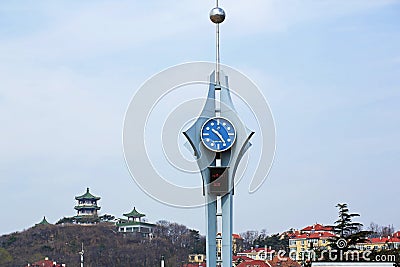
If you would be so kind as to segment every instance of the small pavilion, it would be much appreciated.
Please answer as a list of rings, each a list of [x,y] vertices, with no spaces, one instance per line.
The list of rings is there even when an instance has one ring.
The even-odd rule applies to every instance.
[[[134,207],[132,211],[128,213],[123,214],[123,216],[127,217],[127,219],[119,219],[118,224],[117,222],[118,232],[123,233],[135,233],[140,235],[143,237],[151,237],[154,229],[156,225],[151,223],[146,222],[143,218],[143,217],[147,216],[146,215],[137,211],[135,207]]]

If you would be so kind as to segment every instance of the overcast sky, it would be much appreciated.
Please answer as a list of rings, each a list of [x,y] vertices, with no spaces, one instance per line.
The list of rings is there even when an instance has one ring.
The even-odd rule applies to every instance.
[[[173,208],[157,202],[141,191],[133,181],[125,165],[122,149],[122,127],[125,111],[133,94],[148,77],[170,66],[189,61],[214,61],[214,25],[209,21],[208,14],[215,1],[101,1],[49,1],[1,1],[0,6],[0,114],[1,129],[0,192],[1,207],[0,234],[27,229],[45,217],[52,223],[65,216],[74,216],[75,196],[83,194],[88,186],[100,198],[101,212],[120,217],[134,206],[152,222],[162,219],[179,222],[205,233],[204,208],[190,209]],[[392,224],[400,229],[400,214],[397,208],[399,201],[400,141],[400,0],[253,0],[249,1],[221,0],[220,5],[226,10],[227,18],[221,27],[222,62],[243,72],[259,85],[270,105],[276,122],[277,146],[275,162],[268,179],[255,194],[247,193],[249,178],[236,190],[234,208],[234,232],[265,228],[270,234],[315,223],[333,223],[337,215],[336,203],[347,202],[351,211],[361,213],[360,221],[364,223]]]

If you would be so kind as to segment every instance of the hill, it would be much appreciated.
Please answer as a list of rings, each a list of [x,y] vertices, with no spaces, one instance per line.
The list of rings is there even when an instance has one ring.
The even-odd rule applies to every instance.
[[[166,265],[176,266],[186,260],[189,253],[204,253],[205,247],[205,239],[195,230],[191,230],[182,225],[163,221],[157,224],[155,232],[155,237],[151,239],[139,237],[131,234],[116,233],[115,225],[106,223],[90,226],[86,226],[70,224],[62,225],[39,225],[22,232],[18,232],[0,237],[0,266],[9,267],[26,266],[27,263],[31,263],[48,257],[68,266],[79,266],[80,260],[79,252],[83,242],[85,253],[85,267],[112,266],[159,266],[161,256],[165,257]]]

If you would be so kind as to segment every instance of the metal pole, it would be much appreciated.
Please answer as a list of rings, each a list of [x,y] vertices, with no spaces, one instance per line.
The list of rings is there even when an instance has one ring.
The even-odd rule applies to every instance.
[[[220,85],[220,35],[219,24],[216,24],[216,84],[219,85]]]
[[[82,248],[80,252],[79,253],[81,257],[80,258],[80,267],[84,267],[84,251],[83,242],[82,244]]]
[[[222,204],[222,267],[228,267],[232,266],[232,235],[233,231],[232,227],[233,223],[233,192],[231,191],[225,195],[221,198]]]
[[[164,256],[162,256],[161,259],[161,267],[165,267],[165,266],[164,263],[165,265],[164,260]]]
[[[217,224],[217,219],[216,215],[217,211],[217,201],[216,197],[211,195],[212,194],[207,193],[206,195],[207,201],[206,215],[207,221],[207,234],[206,243],[207,267],[215,267],[216,265],[216,246]]]

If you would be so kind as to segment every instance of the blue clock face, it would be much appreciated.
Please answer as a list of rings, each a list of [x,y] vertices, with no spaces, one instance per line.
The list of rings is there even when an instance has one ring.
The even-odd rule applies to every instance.
[[[235,141],[236,137],[236,132],[234,127],[232,123],[226,119],[221,117],[215,117],[217,118],[212,118],[205,122],[202,128],[201,133],[201,138],[204,145],[209,149],[216,152],[221,152],[231,148]]]

